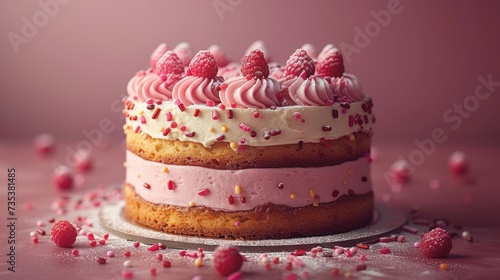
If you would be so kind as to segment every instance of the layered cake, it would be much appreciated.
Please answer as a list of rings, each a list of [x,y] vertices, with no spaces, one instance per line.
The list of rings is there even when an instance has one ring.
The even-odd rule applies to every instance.
[[[307,44],[290,55],[285,64],[273,62],[262,44],[248,50],[240,62],[231,62],[219,47],[213,46],[196,54],[184,43],[172,49],[162,43],[150,57],[150,68],[138,72],[127,84],[128,96],[124,102],[126,144],[125,215],[132,222],[168,233],[220,238],[253,239],[275,239],[333,234],[353,230],[372,222],[373,204],[369,153],[374,119],[371,99],[363,94],[357,78],[344,70],[342,55],[333,45],[328,45],[316,56],[312,46]]]

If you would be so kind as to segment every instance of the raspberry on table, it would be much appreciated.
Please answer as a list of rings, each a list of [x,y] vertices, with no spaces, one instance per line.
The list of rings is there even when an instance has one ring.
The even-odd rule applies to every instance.
[[[239,270],[243,263],[243,258],[236,247],[224,245],[225,246],[219,246],[215,249],[213,257],[214,261],[214,266],[217,271],[223,276],[227,276]]]
[[[242,58],[241,65],[241,72],[243,76],[252,77],[255,79],[268,78],[269,74],[269,67],[262,51],[255,49],[247,55]]]
[[[345,70],[344,68],[343,59],[339,49],[334,47],[328,51],[325,55],[323,60],[318,61],[318,64],[316,70],[317,74],[322,76],[335,77],[342,77]]]
[[[61,220],[56,222],[53,226],[51,230],[51,238],[54,243],[58,246],[63,248],[67,248],[74,244],[76,240],[77,232],[76,228],[69,222],[65,220]]]
[[[421,251],[425,256],[433,258],[440,258],[448,255],[452,248],[452,240],[450,234],[445,230],[439,227],[438,227],[423,235],[420,243],[420,247]]]
[[[285,66],[285,75],[288,76],[290,75],[298,77],[306,78],[314,74],[315,70],[313,59],[309,56],[305,50],[301,49],[297,49],[288,59]]]
[[[207,50],[202,50],[204,51],[199,51],[191,61],[188,68],[187,75],[207,78],[211,79],[216,77],[218,70],[217,63],[213,55]]]

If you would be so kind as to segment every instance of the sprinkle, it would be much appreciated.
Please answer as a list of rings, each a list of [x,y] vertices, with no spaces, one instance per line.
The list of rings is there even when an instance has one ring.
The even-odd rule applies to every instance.
[[[228,119],[232,119],[233,117],[233,111],[230,109],[229,109],[226,111],[227,113],[226,112]]]
[[[188,204],[189,207],[194,207],[196,205],[194,201],[189,201]]]
[[[218,114],[216,110],[213,110],[212,113],[212,119],[214,120],[218,120],[219,118]]]
[[[366,270],[367,266],[366,264],[358,264],[357,266],[356,264],[355,270],[357,271]]]
[[[251,137],[254,138],[258,135],[257,134],[255,131],[251,131],[250,134]]]
[[[241,194],[242,190],[240,185],[236,185],[235,188],[235,193],[237,194]]]
[[[124,254],[125,257],[130,257],[131,256],[131,252],[129,251],[125,251]]]
[[[156,108],[153,114],[152,115],[152,119],[156,119],[160,113],[161,109],[160,108]]]
[[[304,250],[298,249],[300,250],[295,250],[294,253],[295,256],[301,256],[306,255],[306,250]]]
[[[236,221],[234,225],[236,226],[234,227],[239,227],[240,226],[240,222],[238,221]]]
[[[114,257],[115,255],[113,251],[109,251],[105,254],[109,257]]]
[[[471,235],[469,231],[463,231],[461,235],[463,239],[466,239],[471,236]]]
[[[36,222],[37,227],[44,227],[45,225],[45,223],[43,221],[39,220]]]
[[[408,232],[414,234],[415,234],[419,231],[415,228],[411,227],[407,225],[403,225],[402,227],[403,231]]]
[[[225,110],[226,108],[224,104],[222,103],[221,102],[218,106],[221,110]]]
[[[338,112],[338,110],[334,109],[332,111],[332,115],[334,119],[337,119],[339,115]]]
[[[124,260],[123,266],[126,267],[132,267],[133,266],[133,262],[130,260],[126,260],[125,262]]]
[[[281,134],[281,130],[277,128],[270,131],[270,133],[271,136],[276,136],[280,134]]]
[[[180,256],[184,257],[186,254],[186,250],[180,250],[179,253]]]
[[[227,277],[227,280],[239,280],[241,278],[242,274],[242,272],[241,271],[237,271],[231,274]]]
[[[174,190],[175,188],[175,183],[171,180],[169,180],[168,183],[168,189],[170,190]]]
[[[235,201],[233,196],[231,194],[228,198],[228,201],[230,205],[233,205]]]
[[[218,135],[215,139],[218,141],[223,141],[225,138],[225,136],[221,134],[222,135]]]
[[[208,195],[210,192],[208,188],[205,188],[203,189],[199,191],[198,190],[198,195],[203,196]]]
[[[296,197],[296,194],[292,193],[291,195],[290,193],[290,198],[293,199],[297,198]]]
[[[332,195],[335,199],[339,194],[339,190],[335,190],[332,192]]]
[[[209,99],[209,100],[206,101],[206,106],[211,107],[215,106],[215,102],[214,101]]]
[[[101,245],[105,245],[106,244],[106,240],[102,239],[97,242]]]
[[[172,121],[173,117],[171,112],[167,112],[166,115],[166,120],[168,121]]]
[[[441,269],[439,270],[447,270],[448,269],[448,265],[445,263],[441,263],[439,268]]]
[[[33,243],[37,244],[39,242],[39,238],[36,236],[34,236],[32,240],[33,242]]]
[[[170,128],[166,128],[163,132],[163,136],[166,136],[170,133],[171,129]]]
[[[144,188],[149,189],[151,188],[150,184],[146,183],[144,183],[143,186]],[[90,232],[89,235],[91,234]]]
[[[384,243],[388,243],[393,241],[391,237],[380,237],[379,240],[379,242]]]
[[[140,111],[139,114],[140,115],[142,116],[144,113],[144,111]]]
[[[344,186],[348,184],[348,182],[345,178],[344,180],[343,178],[342,183]]]
[[[269,131],[264,131],[263,136],[263,137],[265,140],[269,140],[271,136]]]
[[[73,249],[71,252],[72,255],[74,256],[78,256],[79,252],[77,249]]]
[[[187,251],[186,254],[186,256],[193,258],[197,258],[198,257],[198,253],[194,251]]]
[[[349,195],[354,196],[355,194],[355,192],[351,189],[348,190]]]
[[[234,142],[234,141],[230,143],[230,147],[233,149],[236,149],[238,145],[237,146],[237,142]]]
[[[341,104],[340,102],[340,106],[345,109],[350,109],[350,104],[343,102]]]
[[[406,240],[404,235],[400,235],[397,237],[397,241],[400,243],[404,243]]]
[[[260,115],[257,111],[253,111],[252,114],[254,118],[259,118],[260,116]]]
[[[367,250],[370,248],[369,244],[363,243],[358,243],[357,242],[356,247]]]
[[[349,140],[352,141],[356,140],[355,139],[355,138],[354,134],[350,134],[349,136]]]
[[[349,118],[349,127],[353,127],[354,123],[354,119],[352,115],[350,115]]]
[[[153,267],[153,268],[150,269],[150,273],[152,276],[156,276],[157,274],[157,269]]]
[[[295,119],[301,119],[301,113],[298,112],[294,112],[293,114]]]
[[[220,131],[223,132],[227,132],[228,131],[228,127],[226,125],[222,125]]]
[[[417,242],[416,242],[412,245],[416,248],[419,248],[421,244],[418,240]]]
[[[246,132],[250,132],[251,130],[251,128],[246,124],[242,122],[239,124],[240,129],[241,129]]]
[[[382,248],[379,250],[380,254],[390,254],[391,252],[391,250],[390,249],[385,247],[386,248]]]
[[[367,258],[365,254],[360,254],[360,261],[366,261]]]
[[[315,196],[313,202],[313,206],[315,207],[319,206],[319,196]]]
[[[169,261],[163,261],[163,263],[162,264],[164,268],[167,268],[171,267],[171,262]]]
[[[328,131],[332,131],[332,127],[327,125],[323,125],[325,126],[322,126],[322,131],[327,132]]]
[[[280,182],[279,184],[278,182],[278,187],[279,189],[283,189],[284,188],[284,184]]]
[[[122,277],[125,278],[133,278],[133,272],[131,271],[125,270],[123,271],[122,272]]]
[[[175,122],[172,122],[170,126],[171,128],[175,128],[179,125]]]
[[[195,132],[193,131],[189,131],[191,132],[186,132],[185,135],[187,137],[194,137],[195,136]]]
[[[147,248],[147,250],[151,252],[155,252],[155,251],[159,250],[159,245],[156,243]]]
[[[92,247],[95,247],[97,245],[97,241],[96,240],[92,240],[90,243],[91,248]]]
[[[146,104],[148,104],[149,105],[154,103],[154,100],[150,98],[147,98],[146,100]]]
[[[183,112],[185,111],[185,107],[183,103],[179,103],[178,106],[178,107],[182,113]]]
[[[308,193],[310,197],[314,197],[315,195],[315,193],[313,189],[311,187],[308,191]]]
[[[46,232],[45,231],[41,229],[38,229],[36,230],[37,234],[38,234],[42,236],[45,236],[46,234]]]
[[[106,264],[106,259],[101,257],[99,257],[96,259],[97,263],[102,264]]]
[[[246,203],[246,199],[245,196],[241,196],[240,199],[241,203],[244,203],[242,204]]]
[[[109,233],[105,233],[103,236],[104,240],[108,240],[109,236]]]
[[[166,167],[162,167],[162,172],[164,173],[168,173],[169,171],[170,170]]]
[[[195,109],[194,113],[193,114],[194,117],[198,117],[200,114],[200,110],[199,109]]]
[[[195,267],[202,267],[203,265],[203,259],[199,258],[197,258],[194,263]]]

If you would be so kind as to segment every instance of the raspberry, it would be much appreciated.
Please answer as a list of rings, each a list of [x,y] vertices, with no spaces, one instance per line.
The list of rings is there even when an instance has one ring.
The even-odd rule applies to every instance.
[[[208,48],[208,49],[213,55],[217,63],[218,68],[219,67],[223,67],[229,64],[231,61],[225,54],[222,50],[218,45],[213,45]]]
[[[301,49],[305,50],[310,57],[314,59],[318,58],[317,57],[317,53],[315,48],[312,44],[308,43],[306,43],[301,47]]]
[[[257,49],[255,49],[247,55],[242,58],[241,65],[241,73],[245,76],[250,76],[254,78],[267,78],[269,75],[269,68],[263,52]]]
[[[340,77],[343,75],[344,71],[343,59],[341,53],[337,48],[333,48],[326,53],[323,60],[318,61],[317,70],[317,74],[322,76],[335,77]]]
[[[213,55],[209,51],[203,50],[205,51],[199,51],[191,61],[188,68],[187,74],[189,75],[208,78],[213,79],[217,74],[218,70],[217,63]]]
[[[213,257],[214,259],[214,266],[217,271],[223,276],[227,276],[237,271],[241,268],[243,262],[243,258],[235,247],[229,246],[219,246],[215,249]]]
[[[59,190],[65,191],[70,190],[73,188],[74,175],[72,171],[69,167],[61,165],[57,167],[54,171],[53,182],[55,187]]]
[[[427,257],[436,258],[444,257],[451,251],[452,247],[452,240],[448,232],[441,228],[438,227],[423,235],[420,245],[421,252]]]
[[[51,230],[51,238],[54,243],[58,246],[64,248],[72,247],[70,246],[76,241],[77,231],[75,227],[69,222],[65,220],[61,220],[56,222],[53,226]]]
[[[285,66],[285,75],[287,76],[292,75],[298,77],[303,77],[304,79],[314,74],[315,70],[314,62],[313,62],[312,58],[308,55],[306,51],[302,49],[297,49],[288,59]]]
[[[193,54],[189,43],[185,42],[181,42],[183,43],[179,43],[174,49],[173,52],[179,57],[182,62],[183,66],[188,66],[193,57]]]
[[[156,66],[156,73],[161,76],[161,75],[174,74],[181,74],[184,72],[184,68],[182,63],[179,57],[172,51],[167,51],[162,57],[158,59]]]
[[[157,61],[167,52],[168,48],[168,47],[166,44],[162,43],[157,47],[150,57],[150,65],[152,70],[155,71],[156,65],[157,65]]]

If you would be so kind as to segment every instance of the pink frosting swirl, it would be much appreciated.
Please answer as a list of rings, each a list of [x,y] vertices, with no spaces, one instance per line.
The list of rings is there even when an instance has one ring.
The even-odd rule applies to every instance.
[[[302,77],[294,77],[288,78],[281,84],[288,89],[283,97],[288,105],[320,106],[324,106],[333,103],[334,99],[333,92],[327,80],[318,76],[312,76],[304,80]]]
[[[216,90],[212,90],[212,85],[214,80],[202,77],[192,76],[186,76],[176,83],[172,91],[172,99],[179,99],[179,101],[185,105],[201,104],[205,104],[209,100],[219,103],[220,101]]]
[[[362,91],[361,86],[356,76],[349,73],[344,73],[342,77],[338,78],[331,78],[331,87],[335,95],[337,95],[339,100],[342,100],[354,102],[358,102],[364,100],[365,96]]]
[[[180,74],[179,76],[164,78],[163,79],[154,73],[141,71],[137,73],[129,82],[127,86],[127,91],[130,96],[137,96],[139,101],[143,102],[150,98],[154,100],[172,100],[172,89],[175,83],[180,77]]]
[[[224,80],[226,80],[232,77],[239,76],[240,74],[240,67],[241,67],[238,63],[232,62],[227,65],[223,67],[220,67],[218,70],[217,76],[220,76],[224,78]]]
[[[262,79],[253,79],[247,80],[247,77],[233,77],[223,83],[228,86],[220,91],[220,99],[225,106],[240,108],[269,108],[273,106],[278,106],[279,102],[277,98],[277,94],[280,90],[280,86],[277,80],[272,78]]]

